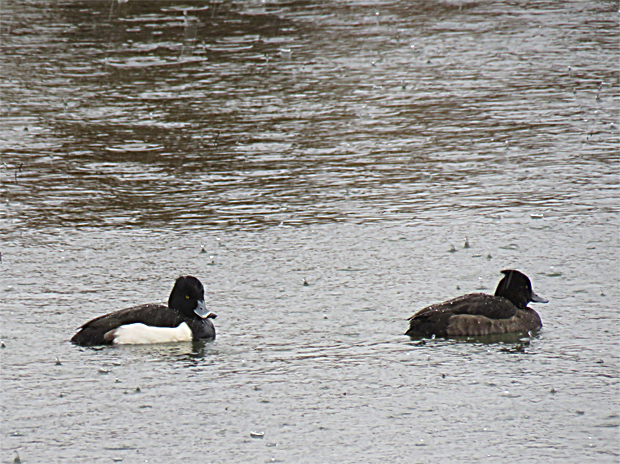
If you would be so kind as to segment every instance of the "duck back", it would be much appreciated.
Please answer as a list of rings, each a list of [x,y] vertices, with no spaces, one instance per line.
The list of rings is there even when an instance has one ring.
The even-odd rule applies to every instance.
[[[498,321],[508,320],[516,315],[518,308],[508,300],[504,298],[481,293],[473,293],[440,303],[429,306],[421,310],[409,319],[410,326],[406,334],[412,337],[428,337],[433,336],[442,337],[464,335],[474,335],[467,330],[472,330],[476,332],[495,329]],[[502,332],[487,332],[483,334],[494,333],[504,333]]]

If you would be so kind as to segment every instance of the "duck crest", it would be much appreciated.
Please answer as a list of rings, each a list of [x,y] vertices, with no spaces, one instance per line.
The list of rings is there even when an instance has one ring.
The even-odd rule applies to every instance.
[[[531,283],[528,277],[516,270],[501,270],[504,276],[499,283],[495,292],[495,296],[503,297],[509,300],[519,309],[524,309],[529,302],[532,291]]]

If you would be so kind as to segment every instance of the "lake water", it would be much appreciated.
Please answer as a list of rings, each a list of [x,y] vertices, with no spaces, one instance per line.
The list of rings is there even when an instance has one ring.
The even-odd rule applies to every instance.
[[[0,253],[2,462],[172,463],[306,463],[499,462],[616,463],[620,460],[619,308],[618,3],[614,1],[538,2],[430,1],[239,2],[205,1],[8,1],[2,3]],[[544,329],[534,338],[494,342],[432,340],[422,343],[404,336],[409,315],[429,304],[474,291],[493,292],[504,268],[517,268],[531,277],[535,291],[551,302],[533,306],[542,316]],[[68,342],[78,326],[96,316],[134,304],[166,300],[176,276],[193,273],[205,284],[208,309],[217,313],[218,339],[214,343],[79,349]]]

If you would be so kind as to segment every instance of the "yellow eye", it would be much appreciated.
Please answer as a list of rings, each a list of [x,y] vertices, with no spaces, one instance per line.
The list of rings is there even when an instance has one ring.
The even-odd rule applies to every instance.
[[[187,294],[185,298],[189,300],[190,298]]]

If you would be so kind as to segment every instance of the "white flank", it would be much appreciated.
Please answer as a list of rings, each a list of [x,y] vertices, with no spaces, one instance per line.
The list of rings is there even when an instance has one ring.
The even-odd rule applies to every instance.
[[[108,339],[113,338],[113,344],[151,344],[173,342],[192,341],[192,331],[184,321],[177,328],[147,326],[141,323],[136,323],[122,326],[109,332],[104,336]]]

